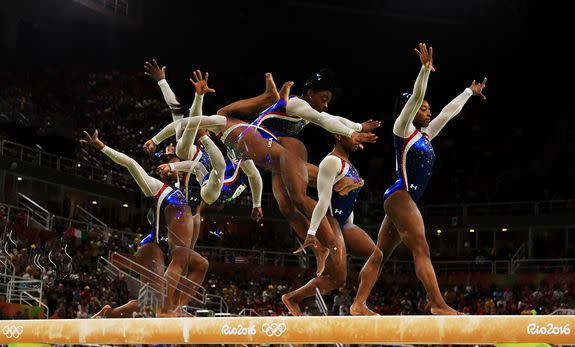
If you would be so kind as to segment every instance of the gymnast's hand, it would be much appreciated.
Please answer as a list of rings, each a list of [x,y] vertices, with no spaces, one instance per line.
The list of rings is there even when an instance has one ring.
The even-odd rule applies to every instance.
[[[251,219],[257,222],[260,222],[263,218],[263,212],[261,207],[256,207],[252,209],[251,215]]]
[[[302,252],[305,248],[310,247],[317,248],[321,246],[320,242],[315,235],[313,235],[307,234],[307,235],[303,243],[298,249],[293,252],[293,254],[297,254]]]
[[[472,90],[474,96],[479,96],[484,100],[486,100],[486,95],[485,97],[482,93],[483,88],[486,86],[487,78],[485,77],[483,81],[480,84],[476,83],[476,80],[474,80],[469,88]]]
[[[161,69],[155,59],[152,59],[152,63],[146,61],[144,65],[144,73],[147,77],[148,76],[157,82],[163,79],[165,79],[165,74],[166,66],[163,66]]]
[[[170,168],[169,164],[162,164],[157,167],[157,172],[160,174],[166,175],[171,172],[171,168]]]
[[[433,72],[435,72],[435,69],[433,65],[433,50],[430,46],[428,51],[427,47],[425,43],[419,43],[419,51],[416,47],[414,50],[418,55],[422,64]]]
[[[363,143],[374,143],[376,142],[378,137],[374,134],[370,132],[362,133],[353,132],[351,137],[353,141],[361,145]]]
[[[80,139],[80,143],[89,145],[99,150],[102,150],[105,146],[105,145],[98,137],[98,130],[95,130],[93,135],[91,137],[88,132],[84,131],[83,132],[83,137],[84,138]]]
[[[208,82],[209,74],[207,71],[204,78],[202,75],[201,71],[199,69],[193,72],[193,74],[194,78],[190,78],[190,83],[194,86],[197,95],[203,95],[209,93],[213,93],[216,91],[213,89],[208,87],[207,82]]]
[[[362,123],[362,128],[361,132],[370,132],[381,126],[381,122],[382,121],[369,119],[369,120],[366,121]]]
[[[147,142],[143,145],[143,149],[147,154],[152,155],[156,150],[156,145],[151,138],[150,140],[146,141]]]
[[[342,196],[346,196],[351,191],[364,186],[364,180],[360,178],[359,180],[354,179],[349,177],[345,177],[340,180],[334,185],[334,189],[338,194]]]

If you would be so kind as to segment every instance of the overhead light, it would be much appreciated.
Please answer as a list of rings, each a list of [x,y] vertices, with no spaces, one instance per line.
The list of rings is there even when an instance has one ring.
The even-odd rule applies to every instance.
[[[438,229],[437,232],[437,233],[439,236],[442,232],[442,230]]]
[[[470,234],[471,233],[474,233],[475,231],[475,229],[469,229]]]
[[[505,232],[509,229],[505,228],[502,228],[501,231],[503,232]]]
[[[22,181],[23,180],[22,177],[17,177],[18,182],[19,181]]]
[[[264,223],[261,223],[261,227],[265,226],[264,225]]]
[[[95,200],[93,200],[92,203],[93,205],[97,205],[97,201]]]
[[[77,163],[77,167],[81,167],[81,163]]]
[[[130,206],[126,203],[125,202],[122,206],[125,208],[129,207]]]

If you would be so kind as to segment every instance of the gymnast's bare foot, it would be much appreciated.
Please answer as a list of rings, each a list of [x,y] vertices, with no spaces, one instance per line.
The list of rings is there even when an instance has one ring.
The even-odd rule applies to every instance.
[[[322,245],[315,235],[308,234],[299,248],[292,253],[297,254],[304,251],[306,247],[311,247],[316,257],[316,261],[317,265],[316,275],[319,277],[325,268],[326,260],[329,255],[329,248]]]
[[[281,99],[285,100],[287,103],[291,89],[292,85],[293,87],[294,82],[290,81],[283,83],[282,87],[279,92],[278,96],[278,100]]]
[[[280,99],[280,95],[277,90],[272,74],[268,72],[269,73],[265,73],[266,84],[266,88],[264,94],[272,104],[276,102]]]
[[[439,307],[435,307],[432,305],[430,309],[432,315],[462,315],[463,313],[457,311],[450,307],[446,305]]]
[[[359,303],[355,302],[351,305],[350,310],[350,314],[354,316],[368,316],[379,315],[379,314],[369,309],[365,303]]]
[[[156,318],[173,317],[181,317],[179,312],[176,310],[167,311],[157,310],[156,313]]]
[[[294,316],[301,316],[303,315],[300,309],[298,304],[291,301],[291,297],[290,293],[289,293],[282,295],[281,299],[284,304],[288,309],[290,313]]]
[[[102,307],[102,309],[92,316],[91,319],[102,317],[102,318],[106,318],[110,311],[111,311],[111,307],[110,305],[106,305]]]

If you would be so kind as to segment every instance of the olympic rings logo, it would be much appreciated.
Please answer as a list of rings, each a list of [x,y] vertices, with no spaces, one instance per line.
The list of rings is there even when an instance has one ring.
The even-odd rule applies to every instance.
[[[23,332],[23,327],[21,326],[7,325],[2,328],[2,333],[8,338],[16,338],[20,337]]]
[[[263,333],[270,337],[273,336],[279,337],[280,336],[286,331],[287,327],[285,323],[264,323],[261,328]]]

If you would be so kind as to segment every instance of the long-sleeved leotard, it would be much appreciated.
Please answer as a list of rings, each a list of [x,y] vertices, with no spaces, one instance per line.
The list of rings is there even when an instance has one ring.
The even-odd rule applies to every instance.
[[[226,161],[226,168],[224,176],[222,191],[217,201],[224,203],[229,201],[238,196],[245,188],[245,182],[249,184],[252,195],[253,208],[261,207],[261,199],[263,187],[263,182],[259,171],[252,160],[240,160],[237,165],[230,159]],[[187,171],[192,170],[192,167],[197,165],[202,168],[205,167],[196,161],[183,161],[169,164],[173,171]],[[203,178],[197,178],[198,182],[203,182],[205,178],[206,172]],[[196,170],[197,174],[202,171]]]
[[[420,130],[413,125],[413,121],[423,101],[427,85],[429,70],[422,66],[414,87],[413,94],[406,103],[394,125],[394,144],[396,155],[396,172],[398,179],[384,194],[384,200],[396,191],[401,190],[408,191],[415,203],[420,199],[431,177],[435,158],[433,147],[430,140],[436,136],[446,123],[458,113],[472,94],[471,90],[467,89],[446,106],[435,119],[431,121],[428,127]]]
[[[352,221],[353,215],[353,210],[355,206],[359,192],[361,188],[354,189],[344,196],[334,192],[333,189],[335,184],[344,177],[349,177],[355,180],[361,179],[355,167],[348,162],[334,155],[328,155],[320,162],[317,182],[318,198],[318,202],[314,209],[307,234],[315,235],[321,221],[329,209],[330,213],[338,222],[342,231],[345,224]]]
[[[261,207],[262,179],[252,160],[241,161],[241,165],[236,165],[241,172],[230,171],[229,168],[236,168],[235,164],[216,154],[221,152],[209,137],[205,136],[201,139],[205,149],[210,157],[211,167],[204,159],[205,153],[189,152],[189,158],[193,159],[196,155],[195,163],[173,164],[172,167],[186,168],[195,174],[196,178],[202,187],[202,198],[208,203],[214,203],[218,200],[227,201],[238,196],[244,188],[246,179],[250,185],[254,207]],[[186,123],[186,129],[180,141],[185,143],[176,145],[176,153],[180,152],[185,153],[185,149],[189,146],[188,142],[191,137],[186,134],[194,133],[199,124],[203,128],[218,133],[226,124],[226,118],[222,116],[190,116],[188,119],[184,118],[170,123],[156,135],[152,139],[155,144],[159,144],[167,138],[176,134],[178,128]],[[206,180],[205,171],[212,173],[209,185],[205,185]],[[212,155],[217,158],[217,169],[212,160]],[[219,192],[216,197],[216,191],[221,192],[224,187],[223,195]],[[214,170],[210,169],[213,165]]]
[[[181,119],[185,117],[185,111],[178,100],[175,94],[170,87],[166,79],[163,79],[157,82],[161,90],[163,96],[166,103],[170,109],[172,114],[172,120],[175,121]],[[190,109],[190,115],[194,116],[201,115],[203,102],[203,95],[198,95],[196,92],[192,106]],[[185,125],[180,124],[180,125],[176,130],[176,141],[180,140]]]
[[[223,155],[215,143],[209,137],[205,135],[200,138],[201,148],[196,147],[195,142],[198,127],[190,123],[190,118],[187,119],[183,118],[183,113],[175,95],[166,80],[164,79],[158,82],[165,100],[171,110],[175,110],[173,114],[174,121],[178,120],[175,129],[175,133],[177,142],[176,147],[176,155],[182,160],[190,160],[196,164],[189,167],[185,181],[185,188],[186,196],[188,196],[188,191],[189,175],[193,173],[201,187],[200,193],[203,201],[209,204],[213,204],[219,197],[224,184],[225,176],[226,163]],[[202,112],[203,95],[196,94],[193,104],[189,112],[190,117],[200,116]]]
[[[145,243],[153,241],[160,243],[161,239],[167,240],[167,233],[164,228],[160,228],[160,221],[163,214],[163,210],[169,205],[176,207],[176,217],[184,215],[187,204],[186,199],[180,190],[174,189],[155,178],[148,175],[142,167],[133,159],[128,156],[109,147],[105,146],[101,151],[118,164],[127,168],[130,173],[146,197],[150,199],[153,213],[153,219],[152,223],[153,229],[151,235],[141,242]]]
[[[313,123],[332,133],[350,137],[353,132],[360,132],[362,129],[362,125],[351,121],[342,117],[332,115],[326,112],[319,112],[312,108],[309,103],[295,96],[291,96],[287,101],[282,99],[262,112],[251,124],[239,124],[235,127],[246,127],[250,129],[256,129],[266,138],[271,138],[276,141],[278,137],[291,136],[296,136],[308,123]],[[225,141],[226,134],[222,137]]]

